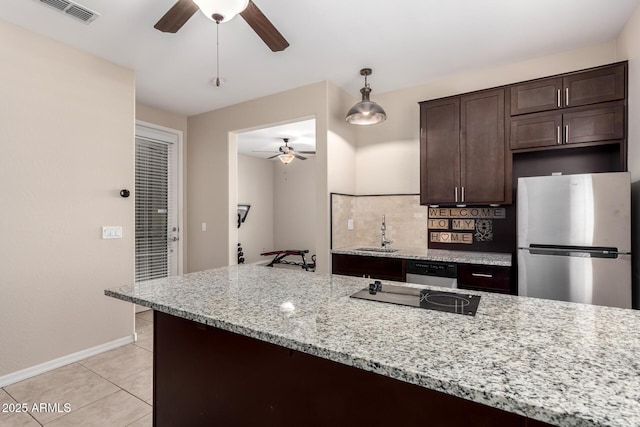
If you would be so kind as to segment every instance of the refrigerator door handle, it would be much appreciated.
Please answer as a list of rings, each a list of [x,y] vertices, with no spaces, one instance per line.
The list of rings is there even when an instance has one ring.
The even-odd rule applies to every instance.
[[[545,255],[554,255],[580,257],[605,258],[616,258],[624,253],[618,252],[617,248],[609,247],[594,247],[572,246],[541,245],[537,244],[532,244],[527,248],[519,248],[527,251],[532,254]]]

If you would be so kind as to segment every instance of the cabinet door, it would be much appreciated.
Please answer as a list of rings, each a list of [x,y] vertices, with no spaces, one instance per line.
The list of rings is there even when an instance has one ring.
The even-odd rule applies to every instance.
[[[458,288],[463,289],[468,289],[504,293],[511,293],[510,274],[510,268],[501,266],[462,264],[458,264]]]
[[[361,277],[369,277],[372,279],[402,281],[406,281],[406,260],[397,258],[391,258],[367,256],[336,254],[332,254],[332,273],[350,276]]]
[[[624,107],[620,104],[619,106],[602,108],[565,114],[563,117],[565,137],[565,143],[569,144],[621,139],[624,137]]]
[[[510,89],[510,97],[511,101],[510,110],[511,116],[515,115],[545,111],[557,109],[562,107],[562,96],[563,82],[562,78],[551,78],[513,86]]]
[[[420,145],[421,177],[421,204],[430,204],[455,203],[456,188],[459,192],[460,171],[459,156],[460,144],[460,100],[456,97],[421,104],[421,141]]]
[[[625,72],[626,66],[623,64],[597,70],[580,73],[564,77],[564,85],[565,91],[563,98],[565,107],[572,107],[596,103],[618,100],[625,98]]]
[[[511,150],[540,147],[551,146],[562,144],[563,140],[562,129],[562,114],[551,114],[535,115],[535,117],[517,118],[511,120],[510,143]]]
[[[460,142],[461,157],[460,161],[461,169],[461,202],[466,203],[500,203],[505,201],[505,147],[504,124],[504,88],[461,97],[461,112],[460,119],[461,123]]]

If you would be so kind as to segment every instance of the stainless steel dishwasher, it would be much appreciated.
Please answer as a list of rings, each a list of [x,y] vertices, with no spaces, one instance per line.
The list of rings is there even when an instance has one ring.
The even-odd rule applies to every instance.
[[[410,283],[423,284],[451,288],[457,288],[457,267],[456,263],[433,261],[407,260],[407,267],[406,282]]]

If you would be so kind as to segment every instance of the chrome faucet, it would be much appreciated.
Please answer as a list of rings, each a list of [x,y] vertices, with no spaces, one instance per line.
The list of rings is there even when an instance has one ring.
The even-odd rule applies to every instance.
[[[386,240],[386,223],[385,216],[384,214],[382,218],[381,233],[381,244],[382,248],[387,248],[387,245],[389,245],[394,241],[390,240]]]

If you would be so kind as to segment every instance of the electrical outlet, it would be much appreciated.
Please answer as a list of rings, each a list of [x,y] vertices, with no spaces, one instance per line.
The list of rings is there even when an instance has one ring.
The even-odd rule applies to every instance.
[[[122,237],[122,227],[120,226],[103,226],[102,229],[102,239],[121,239]]]
[[[348,230],[353,230],[354,228],[353,219],[348,219],[348,221],[347,226]]]

